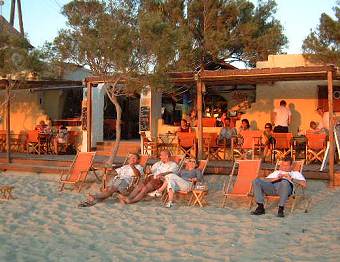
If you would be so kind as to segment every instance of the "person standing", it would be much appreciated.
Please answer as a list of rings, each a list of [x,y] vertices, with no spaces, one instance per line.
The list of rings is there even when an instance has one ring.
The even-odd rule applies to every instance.
[[[280,102],[280,106],[277,108],[275,108],[272,114],[272,118],[274,121],[274,126],[275,124],[274,131],[276,133],[288,133],[288,128],[291,123],[291,111],[286,106],[287,104],[285,100],[281,100]]]

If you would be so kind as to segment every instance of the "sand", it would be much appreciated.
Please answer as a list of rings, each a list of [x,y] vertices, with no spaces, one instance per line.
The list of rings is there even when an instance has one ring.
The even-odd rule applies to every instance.
[[[9,184],[15,186],[14,194],[16,199],[0,203],[0,261],[339,261],[340,251],[340,189],[328,189],[326,183],[321,181],[310,181],[308,192],[313,195],[312,207],[309,213],[304,213],[299,205],[293,214],[289,214],[284,218],[277,218],[275,204],[268,208],[266,215],[258,217],[250,216],[247,206],[234,201],[224,209],[220,208],[222,183],[226,176],[208,176],[210,194],[208,198],[209,206],[204,208],[188,207],[182,202],[177,202],[173,209],[163,208],[159,200],[150,200],[127,206],[120,205],[116,199],[110,199],[93,207],[80,209],[75,206],[83,199],[87,190],[81,193],[69,191],[58,193],[58,177],[54,175],[44,175],[7,172],[0,175],[0,184]]]

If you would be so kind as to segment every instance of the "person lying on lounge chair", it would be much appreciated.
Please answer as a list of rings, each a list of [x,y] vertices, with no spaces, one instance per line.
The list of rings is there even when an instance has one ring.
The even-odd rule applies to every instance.
[[[169,208],[173,206],[174,192],[179,191],[183,191],[187,192],[192,191],[193,183],[197,182],[201,182],[203,180],[203,176],[200,170],[196,168],[196,159],[191,158],[185,161],[185,169],[180,171],[178,175],[174,174],[170,174],[165,176],[165,180],[163,183],[162,187],[153,192],[149,194],[150,196],[159,197],[161,196],[163,192],[166,188],[169,196],[168,201],[165,206]]]
[[[170,160],[170,152],[167,150],[162,150],[160,153],[160,161],[157,162],[152,166],[151,171],[152,175],[149,176],[143,183],[139,183],[135,189],[131,193],[127,198],[121,195],[119,196],[122,203],[130,204],[135,203],[145,198],[148,193],[154,191],[162,186],[165,176],[171,174],[178,172],[178,165],[174,162]]]
[[[288,155],[281,163],[279,169],[267,176],[264,180],[260,178],[256,178],[253,182],[253,189],[255,198],[258,205],[258,207],[250,214],[254,215],[261,215],[265,214],[264,203],[264,199],[265,195],[276,195],[280,196],[279,205],[277,216],[280,217],[284,217],[284,206],[289,196],[293,193],[294,189],[294,182],[302,186],[302,187],[306,187],[306,181],[304,177],[300,172],[296,171],[292,171],[292,158]]]
[[[132,185],[135,176],[140,176],[143,172],[143,168],[139,163],[138,165],[139,159],[139,154],[129,154],[128,164],[114,170],[118,175],[114,176],[106,191],[93,194],[89,194],[88,199],[80,203],[77,207],[86,207],[95,205],[98,201],[102,201],[112,196],[112,194],[117,192],[123,194],[127,194],[128,189]]]

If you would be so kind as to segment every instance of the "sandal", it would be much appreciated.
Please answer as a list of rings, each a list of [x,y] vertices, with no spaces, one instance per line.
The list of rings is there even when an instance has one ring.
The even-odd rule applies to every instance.
[[[96,201],[84,200],[86,201],[83,201],[78,204],[78,208],[87,207],[88,207],[92,206],[96,204]]]

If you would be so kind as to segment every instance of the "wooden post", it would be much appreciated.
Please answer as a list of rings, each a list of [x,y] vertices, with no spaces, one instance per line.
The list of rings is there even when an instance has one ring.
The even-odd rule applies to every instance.
[[[330,143],[329,152],[329,186],[332,187],[335,185],[334,160],[335,149],[334,146],[334,131],[333,112],[333,70],[329,70],[327,73],[328,89],[328,102],[329,122],[329,145]]]
[[[19,20],[20,32],[22,35],[23,37],[24,35],[24,29],[22,16],[21,1],[22,0],[17,0],[18,4],[18,14]]]
[[[12,0],[11,2],[10,17],[10,25],[14,26],[15,9],[16,0]]]
[[[202,92],[204,83],[203,83],[201,79],[198,79],[197,82],[197,113],[198,121],[197,125],[198,149],[197,157],[200,161],[202,159],[203,151],[203,135],[202,116],[202,112],[203,99]]]
[[[90,152],[92,147],[92,137],[91,139],[92,133],[92,86],[90,82],[86,82],[87,92],[87,152]]]
[[[6,140],[7,162],[9,163],[11,162],[10,145],[10,85],[11,84],[7,83],[6,92],[6,100],[7,98],[6,105]]]

